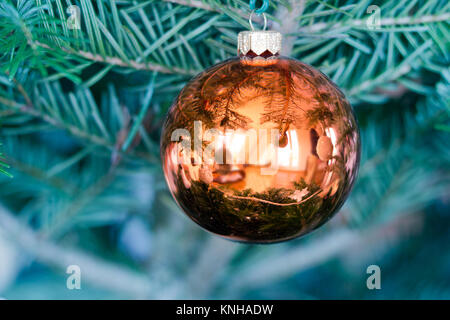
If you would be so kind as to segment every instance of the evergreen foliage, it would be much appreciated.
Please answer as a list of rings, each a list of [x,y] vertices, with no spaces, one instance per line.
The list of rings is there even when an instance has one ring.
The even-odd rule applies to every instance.
[[[9,298],[411,298],[450,298],[449,202],[450,176],[450,2],[442,0],[335,0],[329,1],[273,0],[268,13],[269,27],[283,32],[286,40],[285,55],[298,59],[321,70],[341,88],[355,109],[361,130],[363,152],[359,177],[351,196],[335,219],[312,235],[294,241],[268,246],[235,244],[209,235],[180,214],[165,185],[159,157],[159,134],[167,111],[175,97],[191,77],[212,65],[235,55],[237,32],[248,28],[248,1],[234,0],[0,0],[0,130],[1,152],[7,156],[0,157],[0,295]],[[371,264],[380,264],[386,286],[379,292],[367,291],[365,268]],[[81,292],[66,290],[65,271],[69,264],[80,264],[85,281]],[[379,28],[368,28],[369,5],[378,5],[381,11]],[[81,29],[73,28],[78,9]],[[4,175],[7,163],[13,178]],[[255,25],[261,26],[262,18],[256,17]]]

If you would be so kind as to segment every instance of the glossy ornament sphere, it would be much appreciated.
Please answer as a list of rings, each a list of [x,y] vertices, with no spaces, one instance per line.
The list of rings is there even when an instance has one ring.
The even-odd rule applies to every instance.
[[[310,66],[295,60],[278,56],[260,57],[251,52],[247,55],[227,60],[210,68],[197,76],[186,85],[170,109],[162,132],[161,149],[164,173],[171,192],[178,204],[190,218],[206,230],[232,240],[265,243],[283,241],[303,235],[317,228],[331,218],[343,204],[351,189],[356,177],[360,158],[360,141],[358,128],[351,107],[342,93],[324,74]]]

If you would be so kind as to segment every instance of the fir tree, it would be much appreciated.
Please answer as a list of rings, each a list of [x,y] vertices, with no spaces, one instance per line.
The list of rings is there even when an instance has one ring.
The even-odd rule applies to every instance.
[[[0,296],[20,298],[72,298],[61,278],[69,264],[80,265],[86,285],[82,293],[84,298],[99,298],[95,286],[102,288],[101,298],[373,298],[373,293],[365,289],[361,277],[368,264],[380,264],[390,283],[377,298],[449,298],[449,210],[450,54],[450,6],[447,0],[403,1],[336,0],[332,1],[270,0],[269,27],[285,34],[283,54],[312,65],[332,79],[350,100],[360,124],[363,149],[361,169],[356,186],[344,208],[332,222],[307,238],[269,247],[241,245],[216,239],[181,217],[163,181],[159,152],[160,130],[169,106],[188,80],[206,68],[235,55],[237,32],[248,28],[249,2],[238,0],[94,0],[0,0],[0,132],[1,150],[0,174],[7,164],[14,178],[0,175],[0,249],[0,273],[9,277],[0,283]],[[230,127],[244,122],[226,94],[221,102],[229,105],[218,119],[205,114],[204,121],[228,121]],[[224,202],[233,211],[232,200],[221,193],[200,200],[216,206]],[[314,119],[329,116],[327,105],[308,117]],[[289,104],[280,117],[285,123],[291,120]],[[36,263],[17,258],[17,253],[27,253]],[[379,7],[380,19],[369,9],[372,4]],[[302,222],[286,216],[286,225]],[[305,276],[304,270],[314,270],[314,277]],[[262,19],[256,16],[255,25],[262,26]],[[272,190],[274,196],[284,190]],[[264,199],[264,194],[250,195]]]

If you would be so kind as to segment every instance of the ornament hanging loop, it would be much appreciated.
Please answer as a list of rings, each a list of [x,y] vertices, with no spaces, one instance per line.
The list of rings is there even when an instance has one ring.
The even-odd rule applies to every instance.
[[[249,21],[250,27],[252,31],[255,31],[255,28],[254,28],[252,19],[254,14],[257,11],[253,10],[252,11],[250,14]],[[267,28],[267,15],[266,17],[265,13],[262,13],[262,14],[264,21],[264,25],[263,30],[264,32]]]
[[[250,5],[249,3],[250,9],[250,10],[255,11],[256,14],[259,15],[264,14],[264,13],[269,7],[269,0],[263,0],[263,3],[261,7],[262,8],[256,9],[256,0],[250,0]]]

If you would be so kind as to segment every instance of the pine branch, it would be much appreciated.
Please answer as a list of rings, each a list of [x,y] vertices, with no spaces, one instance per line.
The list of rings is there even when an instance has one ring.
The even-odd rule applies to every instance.
[[[132,68],[138,71],[144,70],[151,71],[156,71],[161,73],[170,74],[179,74],[193,76],[200,72],[197,70],[188,70],[175,67],[169,68],[149,62],[139,62],[135,60],[131,60],[125,61],[118,57],[103,56],[99,54],[95,54],[91,52],[62,48],[61,49],[65,52],[70,54],[79,56],[85,59],[95,62],[104,63],[120,67],[128,68]],[[53,49],[46,44],[38,42],[34,42],[34,44],[40,47],[47,49]]]
[[[12,178],[12,175],[7,171],[5,170],[8,169],[10,166],[8,164],[4,162],[3,154],[0,151],[0,174],[6,175],[7,176],[11,178]],[[1,147],[1,143],[0,145]]]
[[[20,173],[28,176],[38,181],[38,183],[47,185],[53,189],[57,190],[63,193],[71,196],[76,194],[81,190],[77,190],[77,189],[72,183],[60,178],[56,177],[49,177],[47,170],[42,169],[20,161],[14,157],[11,158],[11,164],[14,168],[15,171],[19,171]]]
[[[207,4],[202,1],[198,0],[162,0],[166,2],[192,7],[197,8],[198,8],[209,11],[220,12],[220,11],[212,6]]]
[[[126,156],[130,155],[136,157],[141,158],[151,163],[155,162],[156,160],[151,154],[143,153],[138,151],[130,150],[126,152],[119,150],[115,144],[100,136],[92,134],[82,130],[74,125],[66,123],[39,110],[28,105],[18,103],[0,96],[0,103],[19,112],[38,118],[47,123],[57,128],[60,128],[65,130],[76,137],[89,142]]]
[[[254,289],[266,286],[272,283],[300,273],[323,263],[340,254],[362,248],[367,248],[372,242],[384,239],[383,243],[395,241],[401,237],[401,233],[408,231],[402,228],[405,222],[404,218],[397,218],[382,224],[376,225],[365,230],[354,231],[344,227],[332,232],[328,235],[306,244],[298,246],[274,256],[266,257],[262,257],[237,271],[234,275],[234,280],[227,287],[228,292],[239,291],[245,288],[250,289]],[[263,265],[266,267],[255,270],[254,265]],[[410,212],[410,217],[418,213],[416,212]],[[388,229],[390,232],[388,238]]]
[[[450,13],[446,12],[445,13],[421,16],[419,17],[410,17],[388,18],[384,18],[380,19],[380,27],[385,27],[407,25],[416,25],[434,23],[446,21],[450,20]],[[330,23],[323,22],[315,23],[309,26],[301,27],[298,30],[298,32],[290,33],[292,34],[299,35],[303,33],[311,34],[314,33],[325,32],[326,30],[330,30],[339,29],[344,27],[359,28],[367,28],[367,19],[348,19],[348,20],[336,22],[328,22]],[[384,30],[389,32],[389,29]]]
[[[411,71],[412,67],[411,66],[416,57],[420,57],[426,49],[430,47],[432,43],[430,39],[423,44],[423,45],[418,48],[401,63],[399,65],[385,71],[373,79],[369,79],[358,84],[352,88],[347,91],[350,96],[355,96],[376,86],[391,81],[398,79],[407,74]]]
[[[81,269],[84,278],[91,283],[122,294],[129,295],[135,298],[149,298],[153,287],[147,276],[121,266],[119,266],[71,248],[64,247],[60,247],[41,237],[28,227],[21,224],[10,211],[0,205],[0,229],[2,234],[11,239],[24,250],[36,258],[40,262],[57,267],[65,271],[69,265],[78,265]]]
[[[11,0],[0,4],[0,65],[10,74],[0,76],[0,116],[2,120],[2,140],[7,145],[8,162],[17,174],[14,180],[2,178],[1,201],[20,211],[17,216],[0,205],[0,231],[23,251],[30,252],[39,262],[65,270],[68,264],[79,264],[88,282],[138,298],[238,298],[254,295],[257,287],[273,286],[273,290],[257,292],[259,298],[274,298],[279,280],[295,298],[308,293],[308,288],[299,289],[286,278],[319,265],[330,266],[329,262],[349,252],[367,251],[367,246],[391,235],[402,236],[401,229],[417,211],[439,202],[440,209],[448,192],[450,156],[447,131],[449,127],[448,82],[436,80],[440,77],[448,79],[448,3],[440,0],[401,2],[391,0],[382,2],[380,30],[367,30],[365,16],[370,1],[331,2],[327,1],[271,1],[269,28],[277,28],[285,34],[285,53],[321,69],[348,94],[357,110],[363,143],[362,165],[355,188],[338,216],[327,225],[333,230],[288,243],[272,246],[242,246],[215,238],[208,242],[200,229],[170,214],[179,211],[166,189],[159,166],[157,142],[161,124],[174,95],[182,89],[188,76],[235,54],[235,34],[248,24],[248,1],[234,0],[93,1],[77,0],[69,2],[81,7],[81,30],[67,30],[67,1],[53,0],[32,2]],[[152,239],[147,258],[134,258],[132,247],[123,247],[122,236],[129,220],[140,216]],[[125,260],[149,271],[147,276],[70,248],[61,247],[42,235],[58,236],[67,232],[67,239],[100,256],[116,256],[115,260]],[[142,123],[139,111],[145,103],[149,71],[158,72],[154,96]],[[112,179],[105,170],[117,164],[122,159],[150,161],[123,161]],[[50,135],[40,131],[54,128],[65,130],[71,135]],[[388,252],[389,261],[400,250],[394,238]],[[149,242],[133,231],[132,246]],[[422,237],[436,237],[426,234],[427,222],[420,225]],[[229,86],[225,77],[210,85]],[[103,231],[112,229],[117,237],[104,237]],[[32,222],[34,230],[18,221],[23,219]],[[131,142],[129,152],[121,152],[127,140]],[[133,122],[139,129],[135,140],[132,133]],[[141,174],[151,177],[150,181],[136,179]],[[420,245],[428,253],[430,248],[420,239]],[[40,272],[33,272],[32,280],[35,284]],[[313,279],[311,285],[319,292],[318,282]],[[358,253],[351,258],[362,262]],[[426,220],[433,216],[427,208]],[[106,244],[111,251],[100,251]],[[443,215],[436,219],[444,225]],[[217,95],[211,90],[210,100]]]
[[[184,293],[181,297],[188,295],[193,299],[206,299],[211,293],[218,281],[220,276],[224,274],[226,266],[228,265],[238,249],[237,245],[226,240],[215,238],[210,238],[207,244],[205,244],[199,257],[194,263],[189,273],[186,278]],[[220,252],[220,256],[212,261],[211,258],[216,252]]]
[[[116,172],[115,167],[117,164],[109,170],[106,174],[101,177],[94,183],[90,186],[84,190],[80,192],[68,206],[59,212],[57,213],[55,221],[52,226],[51,229],[45,232],[45,237],[58,238],[62,236],[67,230],[70,221],[74,219],[79,212],[88,204],[96,199],[96,197],[108,188],[114,180]]]
[[[246,20],[249,19],[249,12],[241,10],[234,8],[228,8],[218,3],[215,5],[210,5],[203,2],[199,0],[162,0],[164,1],[181,5],[191,7],[198,8],[209,11],[213,12],[224,13],[224,9],[227,9]],[[260,24],[263,23],[263,17],[256,16],[253,18],[255,22]]]
[[[0,103],[15,110],[20,112],[40,119],[46,122],[55,127],[60,128],[66,130],[75,136],[88,141],[97,145],[102,146],[108,148],[112,148],[115,146],[109,142],[105,139],[99,136],[89,134],[72,125],[67,124],[48,115],[30,106],[0,97]]]
[[[305,0],[289,0],[290,8],[282,7],[279,8],[275,16],[280,20],[280,23],[274,23],[273,28],[283,34],[285,37],[283,40],[283,46],[282,51],[285,56],[290,56],[294,45],[295,38],[288,35],[293,32],[291,31],[297,29],[298,23],[297,19],[301,16],[305,8]]]

